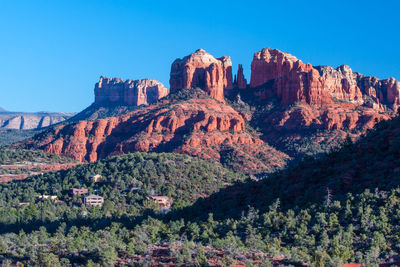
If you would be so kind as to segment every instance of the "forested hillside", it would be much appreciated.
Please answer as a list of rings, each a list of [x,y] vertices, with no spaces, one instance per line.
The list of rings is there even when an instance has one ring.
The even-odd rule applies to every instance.
[[[231,183],[245,178],[208,162],[176,154],[152,154],[138,153],[115,157],[64,171],[52,173],[5,185],[1,187],[2,219],[2,255],[12,261],[37,262],[50,262],[54,265],[75,263],[91,265],[129,262],[131,264],[160,263],[162,259],[153,255],[161,251],[165,254],[163,260],[183,264],[200,266],[214,262],[221,264],[243,263],[249,265],[271,264],[296,265],[307,263],[313,266],[339,266],[343,263],[359,262],[371,267],[383,262],[394,262],[399,252],[400,214],[399,163],[400,118],[381,123],[355,144],[348,140],[343,148],[331,152],[318,159],[307,158],[297,165],[279,173],[267,176],[258,181],[248,180],[236,183],[216,192],[225,182]],[[102,208],[81,206],[81,197],[68,198],[68,188],[82,186],[106,198]],[[156,204],[145,197],[153,195],[168,195],[175,201],[170,212],[163,216]],[[34,201],[37,194],[55,194],[64,202],[56,204],[48,200]],[[104,180],[95,183],[91,181],[90,174],[101,173]],[[183,207],[199,197],[216,191],[210,197],[198,199],[193,205]],[[141,191],[124,193],[124,188],[141,187]],[[25,206],[18,206],[20,201],[32,203]]]
[[[8,231],[7,226],[16,223],[20,225],[26,223],[26,227],[31,227],[37,222],[39,226],[44,221],[55,221],[60,219],[60,213],[69,218],[68,214],[72,213],[71,218],[75,218],[81,211],[82,199],[78,196],[71,197],[71,188],[86,188],[89,192],[103,196],[105,200],[103,211],[113,214],[137,215],[147,208],[155,208],[151,201],[147,201],[149,196],[167,196],[174,202],[172,208],[178,208],[192,203],[200,197],[205,197],[223,187],[244,179],[243,175],[234,173],[220,166],[215,165],[209,162],[182,155],[163,153],[159,154],[135,153],[115,157],[89,164],[81,165],[64,171],[52,172],[30,177],[23,181],[16,181],[0,185],[0,202],[3,203],[1,210],[3,215],[0,220],[7,227],[2,231]],[[49,205],[58,212],[48,212],[39,215],[37,208],[34,204],[40,195],[57,196],[58,204],[43,202],[42,205]],[[20,206],[19,203],[26,203],[34,209],[37,216],[26,216],[19,211],[27,209]],[[98,180],[94,180],[93,176],[98,176]]]

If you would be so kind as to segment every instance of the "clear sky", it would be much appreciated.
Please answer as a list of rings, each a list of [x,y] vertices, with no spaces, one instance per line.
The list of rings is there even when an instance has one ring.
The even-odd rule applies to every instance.
[[[14,111],[79,111],[91,104],[94,99],[93,91],[94,85],[101,75],[133,79],[150,78],[159,80],[168,87],[170,66],[174,59],[185,56],[201,47],[215,56],[231,56],[235,72],[239,63],[244,65],[246,78],[250,79],[250,65],[253,53],[265,47],[276,48],[294,55],[303,61],[316,65],[350,65],[354,71],[383,78],[394,77],[400,80],[400,0],[374,1],[329,1],[269,0],[221,1],[186,1],[82,0],[25,0],[0,0],[0,107]]]

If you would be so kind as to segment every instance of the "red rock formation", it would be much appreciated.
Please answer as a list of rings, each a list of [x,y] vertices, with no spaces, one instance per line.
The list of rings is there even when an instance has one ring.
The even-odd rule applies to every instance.
[[[347,101],[360,104],[363,104],[363,98],[362,93],[360,89],[357,85],[357,81],[354,79],[354,75],[350,67],[346,65],[342,65],[335,69],[329,66],[319,66],[315,67],[319,72],[323,80],[323,84],[326,91],[328,91],[330,95],[333,100],[338,100]]]
[[[240,89],[248,88],[246,92],[241,91],[236,96],[235,108],[241,109],[241,113],[224,104],[224,93],[229,95],[229,90],[233,88],[231,64],[229,57],[216,58],[201,49],[182,59],[178,59],[172,64],[170,80],[171,92],[194,87],[199,87],[214,99],[195,98],[175,101],[173,97],[119,116],[93,120],[85,120],[72,124],[57,126],[33,140],[20,143],[19,147],[41,149],[48,152],[65,155],[82,161],[86,160],[92,162],[110,155],[138,151],[175,152],[219,160],[229,151],[229,158],[239,157],[243,170],[269,170],[270,166],[282,166],[287,158],[286,155],[270,147],[255,135],[247,132],[245,128],[245,120],[252,120],[261,131],[263,140],[291,153],[287,146],[298,148],[300,143],[304,147],[311,147],[318,143],[335,143],[350,135],[355,138],[381,120],[390,118],[393,114],[390,109],[397,109],[400,103],[400,84],[394,79],[380,80],[374,77],[365,77],[352,71],[348,66],[344,65],[334,69],[326,66],[314,67],[309,64],[305,64],[292,55],[277,50],[265,48],[253,56],[250,89],[243,74],[243,69],[240,64],[234,86]],[[139,91],[136,81],[102,78],[96,86],[96,102],[107,101],[139,104],[150,103],[150,83],[146,81]],[[160,96],[160,87],[156,87],[157,96],[151,99],[157,100]],[[258,101],[259,109],[251,105]],[[254,99],[248,99],[254,92]],[[306,149],[300,153],[309,153]]]
[[[182,89],[198,87],[202,89],[210,96],[222,102],[225,102],[224,97],[224,90],[228,90],[232,89],[232,64],[229,57],[214,58],[212,55],[201,49],[200,49],[188,56],[174,61],[171,67],[170,82],[170,90],[173,92]]]
[[[216,59],[222,62],[223,78],[223,89],[225,90],[229,90],[233,88],[232,66],[232,63],[230,57],[224,56]]]
[[[393,78],[384,80],[380,80],[374,77],[366,77],[358,73],[354,73],[348,65],[342,65],[335,69],[329,66],[318,66],[314,67],[309,64],[305,64],[293,56],[275,49],[266,48],[256,53],[253,60],[250,86],[254,91],[254,98],[258,99],[259,103],[269,103],[269,100],[278,99],[281,105],[262,115],[257,119],[262,122],[259,126],[262,130],[264,140],[290,153],[286,148],[288,143],[294,143],[301,144],[306,137],[311,147],[318,143],[338,143],[349,134],[354,139],[381,120],[392,118],[400,103],[400,83]]]
[[[275,49],[266,48],[261,51],[254,54],[254,56],[251,67],[252,69],[250,87],[260,87],[264,86],[270,89],[259,95],[265,98],[272,97],[277,97],[283,105],[291,105],[297,102],[308,103],[306,104],[324,106],[331,105],[335,102],[340,101],[362,105],[383,111],[387,109],[380,104],[386,105],[392,109],[396,109],[400,103],[400,83],[393,78],[380,81],[374,77],[365,77],[357,73],[353,73],[350,67],[346,65],[342,65],[335,69],[329,66],[318,66],[314,67],[309,64],[305,64],[293,56]]]
[[[362,74],[356,74],[357,83],[360,88],[365,95],[371,97],[372,101],[368,104],[377,109],[386,109],[381,105],[386,105],[395,111],[396,111],[400,105],[400,82],[393,78],[381,80],[375,77],[370,77],[361,75]]]
[[[211,99],[192,99],[185,102],[172,102],[168,100],[116,117],[112,117],[90,121],[81,121],[75,124],[59,125],[45,133],[40,140],[36,138],[19,144],[20,147],[40,149],[51,153],[60,154],[82,161],[86,160],[92,162],[110,155],[139,151],[172,152],[183,153],[217,160],[221,158],[221,152],[228,147],[235,153],[244,157],[243,168],[252,171],[257,170],[262,171],[269,170],[273,167],[283,166],[288,156],[270,147],[258,138],[254,137],[245,131],[245,125],[243,117],[231,107]],[[260,160],[260,155],[264,155],[265,160]]]
[[[273,86],[272,96],[279,98],[282,105],[290,105],[296,102],[302,102],[314,105],[323,105],[333,103],[328,91],[325,90],[323,82],[317,70],[313,68],[310,64],[305,64],[293,56],[275,49],[264,48],[262,51],[255,53],[251,66],[251,78],[250,87],[256,87],[261,86],[271,81]]]
[[[239,89],[246,89],[247,87],[247,81],[244,76],[243,72],[243,68],[241,64],[239,64],[238,67],[238,71],[236,77],[235,75],[234,87],[238,88]]]
[[[157,81],[149,79],[137,80],[129,80],[124,81],[118,78],[106,78],[102,76],[99,81],[95,86],[95,103],[108,102],[116,102],[125,104],[138,106],[144,104],[150,104],[155,102],[159,99],[167,95],[169,91],[164,85]]]

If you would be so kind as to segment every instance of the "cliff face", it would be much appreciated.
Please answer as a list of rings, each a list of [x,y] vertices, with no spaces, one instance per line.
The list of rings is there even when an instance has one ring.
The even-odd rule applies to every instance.
[[[396,111],[400,104],[399,97],[400,99],[400,82],[393,78],[381,80],[375,77],[364,76],[358,73],[355,74],[358,86],[364,94],[370,98],[370,101],[366,103],[366,104],[375,109],[381,109],[385,110],[385,106],[389,107]]]
[[[63,121],[73,116],[73,113],[48,113],[44,112],[40,113],[30,113],[8,112],[0,112],[0,129],[12,129],[23,130],[38,129],[52,125]]]
[[[232,89],[232,64],[229,57],[214,58],[212,55],[201,49],[200,49],[190,55],[174,61],[171,67],[170,82],[170,89],[172,93],[178,90],[197,87],[202,89],[210,96],[222,102],[225,102],[224,97],[224,90],[228,90]]]
[[[318,71],[309,64],[305,64],[293,56],[275,49],[266,48],[261,51],[254,54],[253,60],[251,66],[251,76],[250,87],[258,87],[268,83],[273,84],[273,90],[265,97],[276,97],[280,99],[282,105],[289,105],[296,102],[305,102],[309,104],[323,105],[332,103],[329,93],[324,86]]]
[[[348,135],[355,138],[381,120],[388,119],[393,116],[399,105],[400,84],[393,78],[380,80],[375,77],[368,77],[353,72],[349,66],[343,65],[335,69],[329,66],[313,66],[309,64],[305,64],[295,57],[275,49],[266,48],[259,52],[255,53],[251,66],[251,77],[250,86],[246,91],[251,94],[251,101],[257,101],[259,106],[268,105],[272,100],[276,101],[273,109],[258,115],[257,124],[262,130],[264,139],[280,148],[287,146],[287,144],[304,142],[308,138],[313,138],[307,142],[314,144],[323,143],[338,143]]]
[[[281,104],[287,106],[299,102],[311,105],[328,106],[340,101],[347,103],[352,103],[360,106],[364,105],[384,112],[388,106],[396,111],[399,104],[400,84],[393,78],[379,81],[376,77],[367,77],[357,73],[353,73],[350,67],[346,65],[342,65],[335,69],[329,66],[318,66],[314,67],[310,64],[305,64],[293,56],[275,49],[265,48],[263,50],[254,54],[253,60],[251,66],[251,77],[250,86],[254,88],[259,87],[269,87],[261,96],[265,98],[276,97],[280,100]]]
[[[350,67],[346,65],[342,65],[335,69],[329,66],[319,66],[315,67],[319,72],[321,79],[325,89],[333,100],[338,100],[347,101],[360,104],[363,104],[363,97],[362,93],[360,89],[357,85],[357,82],[352,71]]]
[[[114,103],[118,103],[137,106],[145,104],[150,104],[155,102],[161,98],[166,96],[170,92],[164,85],[157,81],[149,79],[137,80],[131,80],[129,79],[125,81],[121,79],[117,78],[106,78],[102,76],[99,81],[95,86],[95,103],[104,103],[109,102]]]
[[[17,147],[40,149],[52,153],[65,155],[81,161],[87,160],[91,162],[112,155],[137,151],[174,152],[188,154],[216,160],[220,160],[228,151],[244,159],[241,167],[250,172],[259,171],[270,171],[275,168],[282,167],[288,158],[286,155],[270,147],[262,141],[246,132],[244,120],[239,113],[229,106],[208,98],[209,99],[192,99],[184,102],[164,100],[163,102],[136,110],[136,111],[119,116],[91,121],[81,121],[75,124],[61,125],[36,137],[32,140],[18,144]],[[264,156],[265,160],[260,160],[260,154]]]

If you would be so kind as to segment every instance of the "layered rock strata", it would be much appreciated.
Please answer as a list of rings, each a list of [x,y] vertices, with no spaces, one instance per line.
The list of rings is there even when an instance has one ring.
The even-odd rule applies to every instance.
[[[252,171],[257,170],[264,171],[284,166],[288,156],[270,147],[261,140],[245,131],[245,123],[243,117],[234,109],[215,100],[209,99],[192,99],[184,102],[164,100],[160,102],[117,117],[112,117],[90,121],[81,121],[73,124],[59,125],[35,138],[18,144],[15,146],[33,149],[40,149],[50,153],[61,154],[78,160],[92,162],[113,155],[137,151],[148,152],[177,152],[216,160],[220,160],[222,152],[229,150],[243,158],[243,168]],[[263,162],[256,158],[264,156]]]
[[[375,77],[367,77],[352,71],[350,67],[346,65],[342,65],[335,69],[329,66],[319,66],[313,67],[310,63],[305,64],[294,56],[275,49],[266,48],[256,53],[255,52],[251,66],[251,76],[250,87],[254,88],[261,87],[269,87],[261,97],[268,98],[275,97],[279,99],[282,105],[288,106],[298,102],[305,103],[311,105],[327,106],[341,101],[358,105],[364,105],[381,111],[385,111],[387,107],[396,110],[400,103],[400,83],[393,78],[380,80]]]
[[[151,104],[164,97],[169,93],[169,90],[161,83],[155,80],[148,79],[136,80],[123,80],[119,78],[108,78],[102,76],[99,81],[95,86],[94,93],[95,91],[95,103],[117,103],[137,106]]]
[[[229,57],[214,58],[212,55],[201,49],[200,49],[190,55],[180,59],[176,59],[171,66],[170,83],[170,89],[172,93],[182,89],[189,88],[200,88],[206,92],[210,96],[222,102],[225,102],[224,97],[224,90],[229,90],[233,88],[232,75],[232,64]]]

